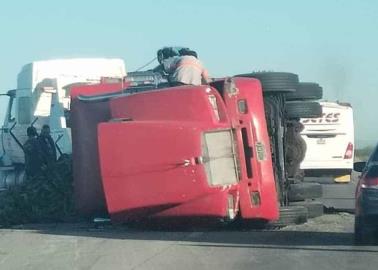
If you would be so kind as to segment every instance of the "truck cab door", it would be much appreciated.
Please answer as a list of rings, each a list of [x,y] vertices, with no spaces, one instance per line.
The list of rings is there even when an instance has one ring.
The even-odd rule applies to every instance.
[[[2,135],[3,145],[5,154],[2,160],[4,165],[11,166],[15,162],[19,161],[19,157],[23,158],[23,153],[21,148],[11,136],[11,132],[15,133],[18,128],[17,126],[16,113],[17,106],[16,101],[17,103],[16,94],[16,90],[9,90],[6,95],[9,97],[8,102],[6,113],[3,124],[2,129],[3,134]]]

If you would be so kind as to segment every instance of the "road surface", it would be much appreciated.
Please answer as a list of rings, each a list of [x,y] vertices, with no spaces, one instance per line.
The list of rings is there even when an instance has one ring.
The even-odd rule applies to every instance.
[[[318,200],[322,202],[325,207],[340,210],[351,212],[354,212],[355,204],[355,193],[356,187],[360,173],[353,171],[352,174],[352,178],[350,183],[339,183],[325,184],[318,180],[320,179],[315,177],[309,178],[305,177],[304,180],[306,182],[311,182],[313,181],[322,183],[322,197]]]
[[[172,232],[162,231],[142,231],[123,227],[95,229],[85,224],[69,224],[28,226],[0,230],[0,269],[92,269],[206,269],[216,270],[227,269],[281,269],[285,270],[294,269],[306,270],[347,269],[378,269],[378,246],[353,246],[353,215],[341,213],[323,216],[312,220],[305,224],[287,227],[281,230],[261,231],[235,231],[229,230]]]

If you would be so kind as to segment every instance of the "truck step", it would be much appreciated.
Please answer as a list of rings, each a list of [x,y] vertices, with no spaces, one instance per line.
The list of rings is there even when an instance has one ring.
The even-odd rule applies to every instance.
[[[15,170],[15,167],[13,166],[0,166],[0,171],[10,171]]]

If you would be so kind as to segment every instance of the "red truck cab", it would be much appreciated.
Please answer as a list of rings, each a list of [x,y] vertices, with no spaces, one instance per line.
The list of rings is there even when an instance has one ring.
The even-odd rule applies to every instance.
[[[279,205],[274,176],[261,85],[257,79],[235,77],[217,81],[208,86],[183,86],[151,90],[133,94],[126,89],[106,100],[95,98],[91,102],[101,100],[99,105],[89,105],[80,99],[80,94],[72,103],[74,176],[75,186],[83,187],[75,190],[78,205],[91,204],[80,200],[98,200],[105,198],[107,210],[113,221],[124,222],[149,218],[184,218],[207,217],[230,220],[240,217],[246,219],[277,220],[279,215]],[[85,136],[85,125],[97,128],[97,133],[91,137]],[[96,112],[88,114],[90,124],[83,124],[84,119],[80,112],[85,112],[87,107]],[[85,171],[97,162],[100,169],[87,178]],[[98,187],[95,192],[104,194],[88,196],[89,189],[85,187],[92,184]],[[81,85],[74,91],[79,95]],[[75,154],[75,144],[80,146]]]

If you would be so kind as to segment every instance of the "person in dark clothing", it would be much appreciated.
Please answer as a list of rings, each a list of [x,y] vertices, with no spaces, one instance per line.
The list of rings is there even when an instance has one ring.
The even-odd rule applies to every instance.
[[[25,172],[28,179],[30,179],[38,175],[41,171],[42,166],[42,162],[40,152],[40,146],[37,137],[38,136],[37,131],[33,126],[27,128],[27,134],[28,138],[26,142],[25,142],[23,146],[25,158]]]
[[[179,52],[175,51],[172,47],[165,47],[157,51],[157,57],[159,64],[163,64],[164,60],[165,60],[172,57],[179,56]]]
[[[166,59],[174,57],[179,56],[179,52],[174,50],[172,47],[165,47],[163,48],[158,50],[157,53],[157,59],[159,63],[160,64],[151,71],[156,72],[163,74],[161,75],[167,75],[164,69],[164,65],[163,63]]]
[[[197,52],[194,51],[187,48],[182,48],[184,49],[179,50],[179,55],[181,56],[185,56],[185,55],[189,56],[193,56],[198,59],[198,55]]]
[[[50,127],[47,125],[43,125],[40,136],[38,137],[39,145],[41,153],[43,165],[45,165],[48,167],[50,167],[55,164],[55,163],[57,159],[57,155],[56,151],[55,144],[50,134]]]

